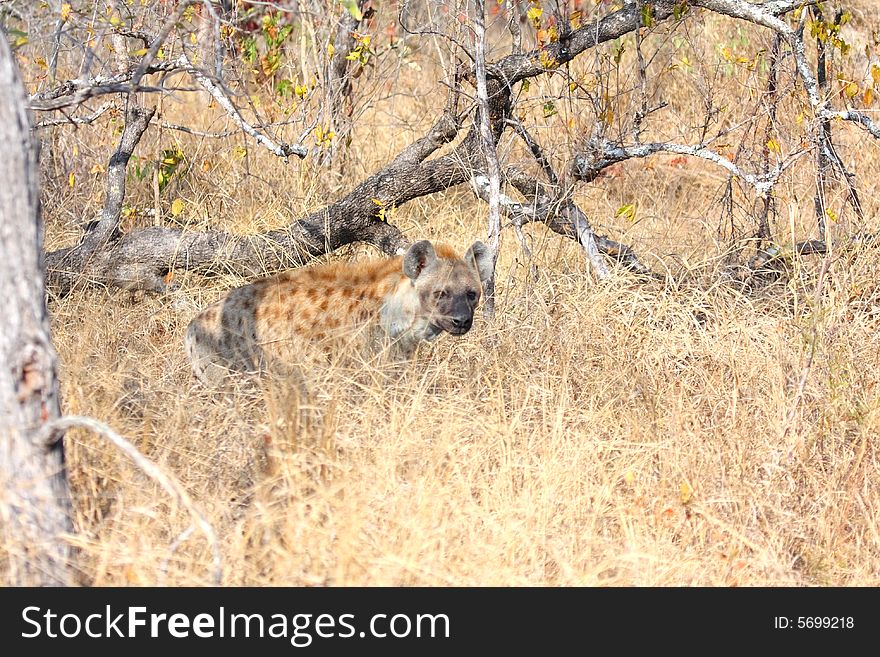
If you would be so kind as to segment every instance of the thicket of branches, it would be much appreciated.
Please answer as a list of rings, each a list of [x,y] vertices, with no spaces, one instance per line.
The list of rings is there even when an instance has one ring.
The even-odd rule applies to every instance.
[[[53,0],[47,3],[5,2],[3,21],[26,71],[37,72],[29,99],[43,137],[56,126],[73,122],[91,130],[107,129],[100,117],[114,112],[123,118],[117,148],[108,158],[104,204],[95,220],[87,220],[78,244],[47,254],[48,286],[62,295],[85,283],[162,292],[177,270],[210,272],[218,266],[250,276],[293,265],[353,242],[366,242],[391,255],[409,241],[388,219],[391,208],[465,182],[488,204],[487,236],[496,251],[502,230],[512,230],[527,251],[522,225],[539,221],[560,235],[578,241],[598,278],[618,264],[644,276],[653,274],[631,248],[594,232],[589,218],[574,201],[574,191],[619,162],[665,152],[704,160],[728,176],[716,222],[734,244],[754,245],[733,250],[729,275],[742,282],[788,253],[822,253],[831,245],[828,224],[841,213],[825,203],[830,186],[845,189],[852,220],[845,241],[869,239],[857,181],[835,149],[835,132],[858,129],[880,139],[880,126],[869,111],[880,82],[875,43],[847,43],[840,30],[853,18],[844,5],[800,0],[609,0],[561,3],[550,0],[457,3],[303,0],[253,2],[176,0],[137,2],[122,0]],[[445,75],[436,87],[438,111],[433,126],[379,170],[322,209],[295,218],[284,228],[251,237],[221,231],[187,232],[163,223],[125,233],[121,229],[130,159],[143,134],[154,127],[185,132],[199,132],[175,120],[173,104],[156,105],[166,96],[196,93],[228,115],[232,130],[244,132],[251,145],[278,155],[278,166],[345,167],[348,143],[366,102],[387,102],[376,91],[421,50],[430,52]],[[671,56],[691,25],[709,12],[761,29],[767,45],[740,52],[718,44],[725,66],[743,68],[762,91],[743,125],[720,125],[710,82]],[[784,249],[776,239],[776,188],[793,164],[810,160],[815,170],[815,236]],[[565,102],[581,116],[567,153],[552,152],[535,137],[535,121],[523,118],[531,81],[549,78],[559,93],[541,97],[541,116],[548,121]],[[678,138],[657,137],[672,100],[663,90],[671,75],[689,76],[706,90],[702,124],[683,127]],[[160,186],[185,156],[172,150],[159,156],[153,172]],[[533,160],[528,167],[495,146],[513,134]],[[839,61],[863,52],[861,77],[840,75]],[[256,97],[272,96],[281,119],[269,120]]]

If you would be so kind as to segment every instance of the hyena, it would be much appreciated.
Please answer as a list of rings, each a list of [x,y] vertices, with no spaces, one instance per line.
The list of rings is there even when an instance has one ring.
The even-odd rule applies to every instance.
[[[478,240],[461,256],[449,245],[422,240],[412,245],[403,256],[361,262],[333,263],[292,270],[234,289],[192,319],[185,336],[185,349],[199,380],[214,386],[232,371],[256,372],[274,364],[297,362],[318,343],[331,349],[359,338],[393,349],[402,359],[410,357],[420,342],[434,340],[443,332],[461,336],[470,330],[484,282],[490,278],[494,264],[490,248]]]

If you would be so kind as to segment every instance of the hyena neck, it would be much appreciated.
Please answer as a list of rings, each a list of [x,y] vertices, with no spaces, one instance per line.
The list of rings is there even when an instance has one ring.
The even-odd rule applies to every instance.
[[[405,350],[409,351],[415,348],[418,343],[424,340],[430,341],[439,336],[442,330],[431,324],[426,316],[421,311],[418,293],[410,278],[402,277],[399,283],[386,295],[380,311],[380,321],[383,332]]]

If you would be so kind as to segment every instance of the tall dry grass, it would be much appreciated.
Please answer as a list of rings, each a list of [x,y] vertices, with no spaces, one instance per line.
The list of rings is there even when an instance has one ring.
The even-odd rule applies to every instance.
[[[833,253],[817,294],[821,258],[804,257],[776,284],[751,292],[738,291],[719,276],[727,246],[717,227],[724,176],[707,165],[662,157],[629,163],[579,192],[577,199],[599,229],[631,244],[665,280],[645,284],[620,271],[599,285],[578,248],[537,225],[527,228],[539,274],[534,280],[513,235],[506,233],[500,260],[497,319],[479,322],[464,339],[445,338],[421,352],[404,372],[365,364],[306,372],[305,384],[273,379],[218,393],[196,384],[181,349],[184,328],[193,315],[241,279],[182,275],[179,290],[160,299],[89,289],[50,303],[66,413],[90,415],[108,423],[181,481],[221,535],[226,585],[875,585],[880,583],[880,404],[880,254],[875,246]],[[399,81],[411,94],[378,103],[358,120],[346,174],[328,174],[305,163],[282,164],[254,147],[240,159],[240,138],[214,142],[161,131],[148,134],[138,152],[147,158],[177,140],[193,165],[162,198],[185,200],[185,212],[175,220],[196,231],[213,225],[245,233],[276,227],[336,196],[384,163],[431,123],[439,91],[426,54],[420,73],[404,66]],[[190,517],[120,454],[93,435],[73,430],[65,438],[75,510],[77,561],[84,583],[200,585],[210,581],[210,549],[197,533],[176,545]],[[89,216],[99,204],[101,178],[70,189],[59,154],[79,148],[78,172],[106,160],[112,139],[98,131],[59,129],[44,179],[49,248],[77,239],[72,220]],[[722,120],[732,124],[752,111],[763,81],[744,69],[727,75],[718,63],[717,43],[736,36],[737,24],[703,17],[689,31],[689,60],[712,80]],[[465,189],[456,189],[397,208],[392,219],[412,238],[444,239],[462,247],[484,234],[486,209]],[[811,160],[808,156],[782,182],[776,235],[783,244],[809,235],[814,222]],[[851,126],[834,126],[846,162],[856,170],[871,230],[877,230],[879,146]],[[662,83],[674,106],[653,119],[656,134],[670,136],[703,119],[698,71],[680,72]],[[559,103],[560,113],[535,130],[559,165],[594,116]],[[196,99],[176,107],[180,123],[219,125]],[[794,101],[787,101],[779,139],[788,150],[796,133]],[[153,207],[150,185],[133,184],[129,196],[132,207]],[[740,223],[754,210],[747,192],[737,192]],[[636,221],[614,216],[617,207],[638,203]],[[533,120],[549,81],[533,84]],[[364,258],[368,250],[354,247],[331,257]],[[770,43],[766,35],[751,32],[749,49]],[[519,146],[505,139],[500,150],[514,158]],[[131,227],[152,219],[134,216]]]

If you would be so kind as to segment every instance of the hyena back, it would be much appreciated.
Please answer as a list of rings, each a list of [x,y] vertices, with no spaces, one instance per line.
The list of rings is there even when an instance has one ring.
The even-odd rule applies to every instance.
[[[327,264],[292,270],[235,289],[197,315],[188,326],[184,346],[198,379],[213,386],[233,371],[258,372],[272,363],[288,363],[299,360],[312,344],[337,345],[358,338],[391,346],[404,358],[411,356],[419,342],[435,340],[443,332],[461,336],[471,328],[475,308],[481,296],[482,284],[492,275],[493,255],[487,246],[477,240],[461,258],[451,246],[423,241],[413,244],[403,256],[363,262]]]

